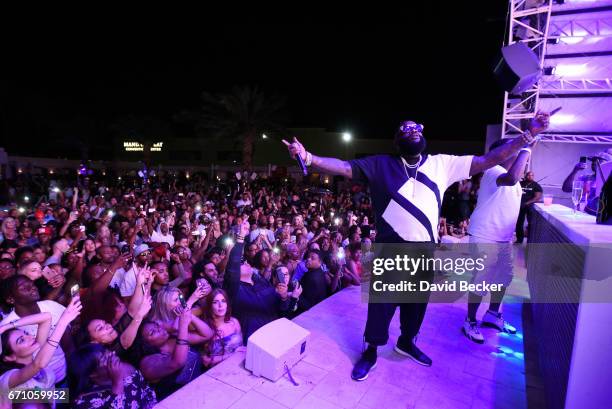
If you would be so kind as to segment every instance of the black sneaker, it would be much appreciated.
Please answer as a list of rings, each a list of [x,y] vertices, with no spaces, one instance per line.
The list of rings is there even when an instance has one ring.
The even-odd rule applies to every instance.
[[[370,371],[376,367],[377,361],[377,351],[368,348],[362,355],[358,362],[354,366],[351,376],[353,380],[358,381],[362,381],[368,378]]]
[[[417,363],[424,366],[428,367],[432,365],[432,360],[419,349],[412,341],[408,342],[402,342],[401,337],[397,343],[394,349],[399,354],[410,358]]]

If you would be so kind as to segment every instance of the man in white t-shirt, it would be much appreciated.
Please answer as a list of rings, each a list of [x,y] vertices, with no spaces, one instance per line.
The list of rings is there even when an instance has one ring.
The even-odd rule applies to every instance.
[[[170,247],[173,247],[175,243],[174,237],[170,231],[168,223],[166,221],[162,221],[160,224],[158,229],[152,233],[151,238],[152,243],[168,243]]]
[[[244,193],[241,198],[242,199],[238,199],[236,203],[236,207],[241,208],[246,206],[250,206],[252,203],[249,197],[249,195],[248,193]]]
[[[50,333],[52,333],[57,323],[65,309],[65,307],[54,301],[48,300],[40,301],[40,295],[32,280],[24,276],[20,275],[9,278],[6,284],[7,291],[5,295],[7,303],[14,306],[13,310],[0,322],[0,324],[6,324],[23,317],[42,312],[49,312],[52,316]],[[55,383],[61,383],[66,377],[66,361],[64,351],[60,345],[55,351],[47,367],[51,371],[55,374]],[[30,335],[36,336],[38,325],[27,325],[19,328]],[[62,341],[70,338],[68,330]],[[61,343],[65,346],[65,342]]]
[[[531,152],[530,148],[524,147],[517,153],[500,164],[485,171],[481,180],[476,207],[470,218],[468,229],[471,248],[475,258],[485,258],[485,269],[474,276],[473,283],[499,284],[502,288],[498,291],[492,291],[489,307],[483,318],[482,325],[490,326],[507,333],[515,334],[517,329],[504,320],[499,309],[507,287],[511,283],[513,274],[512,245],[513,236],[520,207],[522,192],[520,181]],[[488,291],[468,293],[468,314],[463,326],[463,332],[471,340],[477,343],[484,343],[484,338],[478,327],[476,314],[483,297]],[[490,147],[491,151],[511,141],[508,139],[502,139],[493,143]]]
[[[136,289],[136,275],[139,270],[145,267],[146,264],[150,263],[151,259],[151,251],[147,244],[140,244],[134,251],[134,261],[131,268],[125,272],[123,278],[119,284],[119,289],[122,297],[132,297]]]

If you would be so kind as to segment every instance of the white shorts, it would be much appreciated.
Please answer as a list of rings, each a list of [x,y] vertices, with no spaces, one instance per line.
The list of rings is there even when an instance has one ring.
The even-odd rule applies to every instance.
[[[470,250],[473,258],[483,258],[485,268],[481,271],[476,271],[472,279],[472,283],[500,284],[505,289],[511,284],[513,277],[513,251],[511,242],[497,242],[488,240],[474,236],[469,236]],[[474,292],[476,295],[484,296],[488,291]]]

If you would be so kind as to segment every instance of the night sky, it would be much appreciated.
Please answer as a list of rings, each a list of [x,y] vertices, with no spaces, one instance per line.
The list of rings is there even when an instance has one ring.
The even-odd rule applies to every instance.
[[[306,20],[280,23],[256,22],[201,28],[178,32],[163,28],[124,35],[65,31],[61,34],[35,35],[5,49],[5,72],[0,84],[4,90],[0,98],[2,145],[12,154],[53,154],[60,142],[85,135],[96,141],[112,136],[110,124],[127,115],[153,117],[168,124],[175,136],[193,137],[192,127],[173,123],[173,116],[183,110],[197,108],[201,91],[226,91],[234,85],[257,84],[267,93],[286,96],[290,127],[325,127],[332,131],[350,131],[357,137],[390,138],[399,120],[411,118],[424,123],[426,137],[438,139],[484,139],[486,123],[500,122],[503,97],[492,76],[492,69],[503,40],[507,2],[487,1],[477,10],[466,11],[460,2],[437,2],[407,12],[403,11],[388,19],[347,20],[322,23]]]

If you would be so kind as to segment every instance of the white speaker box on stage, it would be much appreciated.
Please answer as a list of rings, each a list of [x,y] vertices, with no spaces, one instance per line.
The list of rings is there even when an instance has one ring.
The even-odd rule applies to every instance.
[[[245,365],[247,369],[252,371],[253,375],[262,376],[273,381],[278,380],[286,372],[287,368],[291,368],[305,356],[307,351],[310,336],[310,332],[289,320],[285,318],[280,318],[262,327],[255,332],[248,338]]]

